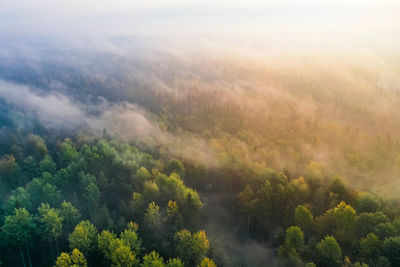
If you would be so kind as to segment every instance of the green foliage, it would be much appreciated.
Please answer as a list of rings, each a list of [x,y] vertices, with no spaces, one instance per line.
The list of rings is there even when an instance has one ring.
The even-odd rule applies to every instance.
[[[374,213],[361,213],[358,217],[357,223],[356,226],[356,233],[358,237],[364,237],[369,233],[376,232],[376,229],[378,225],[388,223],[390,222],[389,218],[384,214],[381,212],[376,212]]]
[[[132,252],[128,246],[122,245],[116,248],[116,249],[112,251],[111,256],[111,266],[116,267],[131,267],[136,265],[137,261],[134,254]]]
[[[38,208],[39,214],[39,220],[41,224],[39,228],[41,233],[42,237],[43,238],[50,242],[54,241],[60,237],[62,233],[62,224],[63,218],[60,214],[60,211],[56,209],[50,207],[48,204],[42,203],[42,205]]]
[[[296,226],[292,226],[288,228],[285,233],[285,242],[284,246],[288,249],[296,249],[294,250],[300,251],[303,249],[304,243],[304,235],[300,228]]]
[[[4,155],[0,160],[0,181],[4,183],[12,188],[14,188],[20,184],[20,168],[13,155]]]
[[[69,163],[74,161],[78,158],[79,154],[78,153],[74,147],[71,141],[67,139],[61,145],[60,149],[58,153],[58,159],[62,166],[66,166]]]
[[[333,234],[338,241],[345,246],[350,247],[354,241],[356,233],[356,227],[358,218],[356,213],[353,208],[342,201],[333,209],[328,210],[325,214],[317,218],[317,227],[320,233],[325,234]]]
[[[285,241],[283,246],[279,247],[278,252],[278,265],[287,266],[302,266],[303,262],[300,255],[304,248],[304,234],[298,226],[290,226],[285,232]]]
[[[30,196],[31,202],[33,208],[37,208],[42,202],[47,203],[48,203],[52,206],[57,206],[61,200],[61,193],[57,188],[55,185],[51,184],[46,181],[41,177],[42,178],[35,178],[27,185],[27,189]]]
[[[184,267],[184,265],[182,261],[178,258],[172,258],[174,259],[169,259],[165,265],[167,267]]]
[[[359,213],[364,212],[376,212],[380,210],[382,205],[381,204],[380,200],[375,196],[367,192],[361,192],[358,197],[357,200],[356,205],[356,209]]]
[[[36,226],[33,220],[33,218],[25,208],[18,208],[20,209],[15,209],[13,214],[5,217],[4,223],[1,228],[1,234],[3,242],[10,246],[16,247],[20,247],[26,245],[33,236]]]
[[[314,224],[314,219],[309,209],[308,209],[302,205],[299,205],[295,210],[294,221],[296,225],[300,226],[302,230],[308,233],[309,233],[313,230]]]
[[[168,175],[174,173],[178,174],[181,178],[183,178],[185,173],[185,169],[182,163],[182,162],[177,159],[173,159],[169,161],[165,169],[165,173]]]
[[[334,217],[335,215],[336,228],[334,232],[336,238],[344,243],[348,243],[354,240],[355,232],[355,228],[357,220],[357,215],[354,209],[350,205],[346,205],[343,201],[333,210]]]
[[[177,255],[187,264],[191,265],[199,263],[202,257],[206,255],[210,247],[209,242],[204,231],[200,231],[195,233],[191,233],[190,231],[186,230],[182,230],[176,233],[175,232],[176,249]]]
[[[29,154],[33,155],[35,159],[39,161],[40,160],[47,154],[47,147],[44,141],[40,136],[32,134],[29,134],[26,139],[26,145],[25,143],[26,152]]]
[[[205,258],[204,257],[198,266],[199,267],[217,267],[217,265],[210,259],[206,257]]]
[[[144,216],[144,220],[147,227],[153,231],[159,231],[161,227],[162,219],[161,221],[161,216],[159,212],[159,206],[154,203],[156,202],[151,202],[149,205],[147,210]]]
[[[77,249],[73,249],[71,253],[61,253],[61,255],[57,258],[56,263],[56,267],[86,267],[88,266],[87,261],[85,257],[82,252],[81,252]]]
[[[134,222],[129,222],[131,223],[128,223],[128,227],[120,234],[120,237],[124,245],[128,246],[136,255],[139,255],[141,251],[141,246],[142,242],[139,238],[137,232],[137,225],[135,226]]]
[[[27,191],[23,187],[19,187],[14,190],[11,193],[8,199],[3,205],[3,209],[5,214],[8,215],[12,213],[15,209],[24,208],[28,210],[30,209],[31,205],[30,201],[30,197]]]
[[[99,250],[102,252],[107,259],[111,260],[112,256],[112,254],[116,249],[117,248],[122,245],[122,244],[121,240],[117,239],[115,235],[116,234],[114,234],[107,230],[103,230],[98,236],[97,241]]]
[[[328,267],[333,266],[340,266],[340,264],[342,260],[342,251],[340,246],[336,240],[333,236],[326,236],[325,238],[318,243],[316,247],[318,255],[318,259],[320,266],[326,266]]]
[[[62,215],[64,227],[67,232],[73,231],[72,230],[79,221],[81,217],[81,216],[80,212],[69,202],[64,201],[61,203],[60,212],[61,217]]]
[[[384,240],[382,244],[382,251],[384,256],[388,259],[392,266],[399,266],[400,264],[400,236],[396,236],[398,237],[390,237]]]
[[[368,262],[374,262],[379,256],[381,252],[381,247],[382,243],[379,239],[374,233],[369,233],[366,237],[361,239],[360,242],[360,255]]]
[[[40,173],[47,172],[53,175],[56,171],[56,164],[51,157],[52,156],[46,155],[39,163],[39,169]]]
[[[226,170],[197,169],[196,164],[185,166],[178,160],[171,160],[165,167],[162,160],[156,161],[148,154],[140,152],[136,147],[108,140],[77,141],[75,145],[71,140],[50,145],[45,151],[36,137],[28,147],[22,146],[14,159],[3,156],[4,173],[12,173],[10,181],[15,181],[14,186],[2,179],[4,185],[2,211],[4,222],[1,233],[3,244],[13,256],[6,260],[8,265],[15,265],[15,257],[30,261],[29,250],[34,247],[51,246],[50,255],[55,245],[63,251],[69,248],[84,253],[93,266],[194,266],[216,266],[209,255],[218,255],[218,261],[239,265],[247,261],[245,254],[257,254],[265,243],[271,244],[277,253],[274,263],[278,266],[316,266],[311,262],[316,262],[320,266],[364,266],[364,262],[374,266],[387,266],[396,261],[396,237],[400,235],[400,220],[391,220],[398,215],[395,202],[383,201],[370,193],[354,191],[337,176],[331,181],[323,176],[328,172],[320,163],[312,162],[305,167],[305,177],[291,177],[290,172],[276,171],[261,165],[240,165],[241,158],[226,156]],[[192,232],[200,227],[213,208],[214,194],[225,201],[222,210],[219,205],[210,222],[218,220],[231,226],[242,238],[253,238],[260,241],[253,252],[246,248],[232,259],[222,256],[219,247],[210,248],[210,244],[204,231]],[[73,253],[60,255],[55,266],[85,266],[85,261],[79,259],[77,264],[71,259]],[[185,181],[200,189],[202,194],[211,194],[206,210],[198,192],[186,186],[182,179],[185,172]],[[50,261],[39,253],[32,258],[35,265]],[[216,187],[217,180],[232,177],[223,189]],[[10,171],[12,165],[17,166],[18,172]],[[233,246],[228,242],[223,249]],[[56,164],[50,155],[56,155]],[[321,236],[327,236],[317,244]],[[343,260],[343,254],[350,257]],[[360,262],[351,263],[350,259]],[[239,181],[240,177],[249,177]]]
[[[323,178],[323,168],[321,164],[317,162],[313,161],[310,162],[310,163],[305,166],[304,174],[306,178],[307,177],[313,179],[317,179],[319,180]]]
[[[152,252],[143,256],[143,261],[142,266],[145,267],[163,267],[165,266],[163,257],[160,256],[157,252],[153,251]]]
[[[137,256],[141,250],[141,241],[138,237],[136,232],[138,226],[131,222],[125,230],[120,234],[120,238],[117,238],[116,235],[107,230],[104,230],[98,235],[97,240],[98,248],[105,258],[109,261],[112,266],[136,266],[138,262]]]
[[[93,225],[88,221],[83,221],[76,225],[73,232],[72,231],[68,238],[69,243],[69,247],[72,249],[76,248],[81,251],[85,253],[88,253],[94,250],[96,246],[97,242],[96,243],[97,235],[97,230],[95,226]]]

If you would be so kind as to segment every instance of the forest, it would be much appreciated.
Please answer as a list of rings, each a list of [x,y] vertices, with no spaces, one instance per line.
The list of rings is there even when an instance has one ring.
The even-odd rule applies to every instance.
[[[98,39],[87,37],[79,39],[59,38],[2,37],[0,27],[0,266],[42,267],[205,267],[228,266],[319,267],[400,267],[400,88],[398,80],[400,69],[398,52],[377,45],[362,49],[351,45],[338,48],[300,46],[294,49],[270,43],[250,48],[199,42],[195,39],[185,45],[170,41],[133,36]],[[0,16],[12,14],[0,11]]]

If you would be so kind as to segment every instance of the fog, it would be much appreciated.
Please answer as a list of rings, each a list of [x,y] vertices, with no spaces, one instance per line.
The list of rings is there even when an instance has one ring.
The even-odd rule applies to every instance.
[[[392,188],[389,182],[397,176],[397,165],[400,120],[398,116],[399,92],[399,70],[398,55],[387,50],[371,49],[345,49],[341,50],[308,48],[300,50],[282,48],[266,51],[230,46],[200,46],[196,49],[166,41],[167,47],[158,45],[154,39],[131,38],[123,38],[67,42],[62,47],[57,39],[52,42],[39,41],[44,44],[39,47],[32,41],[19,42],[17,47],[5,42],[1,47],[2,54],[0,96],[6,103],[40,121],[46,126],[88,131],[100,137],[104,128],[112,135],[126,141],[133,142],[167,157],[174,156],[214,167],[221,166],[229,154],[239,155],[247,161],[280,169],[284,168],[296,175],[303,175],[303,168],[309,161],[317,161],[325,167],[326,175],[340,174],[350,180],[356,187],[367,188],[373,186],[373,191],[387,193],[385,188]],[[386,138],[393,145],[385,152],[379,152]],[[359,166],[354,168],[353,156],[357,158]]]
[[[201,166],[214,175],[198,178],[203,185],[191,181],[194,187],[198,186],[205,205],[206,228],[217,260],[229,266],[241,263],[251,266],[264,266],[273,260],[270,245],[242,236],[225,225],[234,225],[235,214],[228,214],[226,204],[234,202],[233,195],[212,194],[212,186],[227,181],[218,181],[218,173],[223,173],[241,187],[243,180],[256,178],[267,168],[282,170],[291,178],[307,176],[311,166],[317,167],[322,179],[330,180],[337,174],[354,189],[370,190],[385,199],[397,199],[400,192],[400,53],[400,2],[395,0],[373,1],[257,1],[170,1],[166,2],[114,1],[24,1],[3,2],[0,8],[0,115],[27,132],[34,131],[37,124],[50,131],[57,130],[68,132],[78,141],[81,135],[101,137],[106,133],[114,139],[132,144],[166,161],[176,157],[189,166]]]

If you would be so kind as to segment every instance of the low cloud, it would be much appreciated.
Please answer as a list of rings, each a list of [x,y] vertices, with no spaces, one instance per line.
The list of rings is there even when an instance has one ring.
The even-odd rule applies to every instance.
[[[59,93],[49,93],[41,95],[27,86],[14,84],[6,81],[0,80],[0,98],[4,100],[9,105],[16,108],[21,111],[25,112],[29,116],[33,116],[46,125],[52,127],[74,127],[80,125],[85,122],[86,116],[79,107],[71,101],[71,99],[64,95]]]

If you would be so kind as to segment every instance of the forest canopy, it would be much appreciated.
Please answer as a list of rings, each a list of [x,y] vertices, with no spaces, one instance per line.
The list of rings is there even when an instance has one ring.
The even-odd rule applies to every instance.
[[[319,52],[302,55],[264,55],[268,60],[228,51],[215,58],[185,50],[180,52],[148,51],[135,47],[137,39],[110,41],[111,48],[94,52],[84,48],[65,49],[43,42],[42,46],[33,46],[36,57],[20,48],[3,45],[0,56],[0,261],[6,266],[240,266],[400,266],[400,217],[399,200],[400,146],[398,106],[400,94],[396,87],[387,85],[399,70],[399,66],[381,55],[361,54],[341,55]],[[114,49],[124,42],[132,44],[131,48]]]

